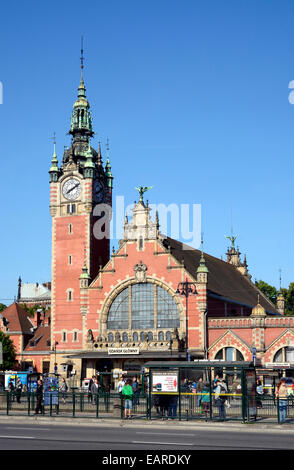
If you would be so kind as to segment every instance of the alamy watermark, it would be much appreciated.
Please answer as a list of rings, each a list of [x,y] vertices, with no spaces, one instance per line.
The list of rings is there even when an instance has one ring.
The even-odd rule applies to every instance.
[[[93,215],[98,218],[94,225],[93,231],[95,239],[103,239],[105,238],[114,240],[129,239],[137,239],[141,237],[151,239],[156,238],[156,232],[159,228],[160,234],[180,241],[194,248],[199,248],[201,243],[201,204],[178,204],[174,203],[167,205],[162,203],[158,204],[149,204],[148,206],[150,217],[146,218],[146,208],[140,208],[134,211],[134,205],[129,205],[125,206],[125,200],[123,196],[117,196],[114,201],[113,207],[107,204],[97,204],[93,210]],[[158,214],[158,219],[155,215]]]

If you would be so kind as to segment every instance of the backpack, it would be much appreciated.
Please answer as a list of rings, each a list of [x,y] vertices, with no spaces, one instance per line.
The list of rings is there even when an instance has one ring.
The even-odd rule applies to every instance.
[[[220,383],[220,394],[219,399],[224,402],[227,400],[227,397],[224,395],[221,394],[227,393],[227,389],[221,384],[223,383]]]
[[[125,385],[122,390],[122,395],[123,395],[125,399],[132,399],[133,393],[133,391],[132,386],[128,385]]]

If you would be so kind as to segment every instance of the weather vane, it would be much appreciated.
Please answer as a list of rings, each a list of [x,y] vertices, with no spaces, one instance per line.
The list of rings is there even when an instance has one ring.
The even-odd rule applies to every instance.
[[[151,187],[153,186],[147,187],[140,186],[135,188],[139,193],[140,197],[140,201],[143,202],[143,196],[145,192],[153,188]]]

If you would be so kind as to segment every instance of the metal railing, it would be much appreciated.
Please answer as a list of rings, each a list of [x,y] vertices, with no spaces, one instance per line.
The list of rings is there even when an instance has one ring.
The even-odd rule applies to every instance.
[[[217,420],[251,422],[265,422],[282,423],[285,416],[287,424],[294,424],[294,397],[289,397],[286,401],[286,409],[281,407],[283,403],[273,395],[263,395],[247,396],[241,393],[229,393],[223,394],[222,405],[213,392],[209,394],[183,392],[179,394],[152,393],[150,398],[149,394],[142,393],[133,397],[131,413],[132,419],[162,419],[219,421]],[[123,396],[114,392],[91,395],[85,393],[72,391],[67,393],[59,392],[43,394],[40,414],[45,416],[78,418],[125,419],[125,402]],[[31,416],[35,414],[37,403],[37,397],[35,393],[26,392],[20,395],[6,391],[0,393],[0,415],[23,416]]]

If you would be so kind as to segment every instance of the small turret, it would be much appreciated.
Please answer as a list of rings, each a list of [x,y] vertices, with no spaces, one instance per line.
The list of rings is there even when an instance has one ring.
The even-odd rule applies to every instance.
[[[107,158],[105,166],[105,172],[108,189],[113,187],[113,176],[111,171],[111,167],[109,159],[109,142],[107,138],[107,143],[106,147],[107,153]]]
[[[203,249],[203,239],[201,242],[201,256],[199,265],[196,272],[196,276],[197,282],[202,283],[207,283],[208,273],[209,272],[205,262],[204,254]]]
[[[57,182],[60,172],[58,165],[58,161],[56,151],[56,147],[55,132],[53,138],[54,147],[53,156],[52,155],[51,166],[49,172],[50,178],[50,182]]]

